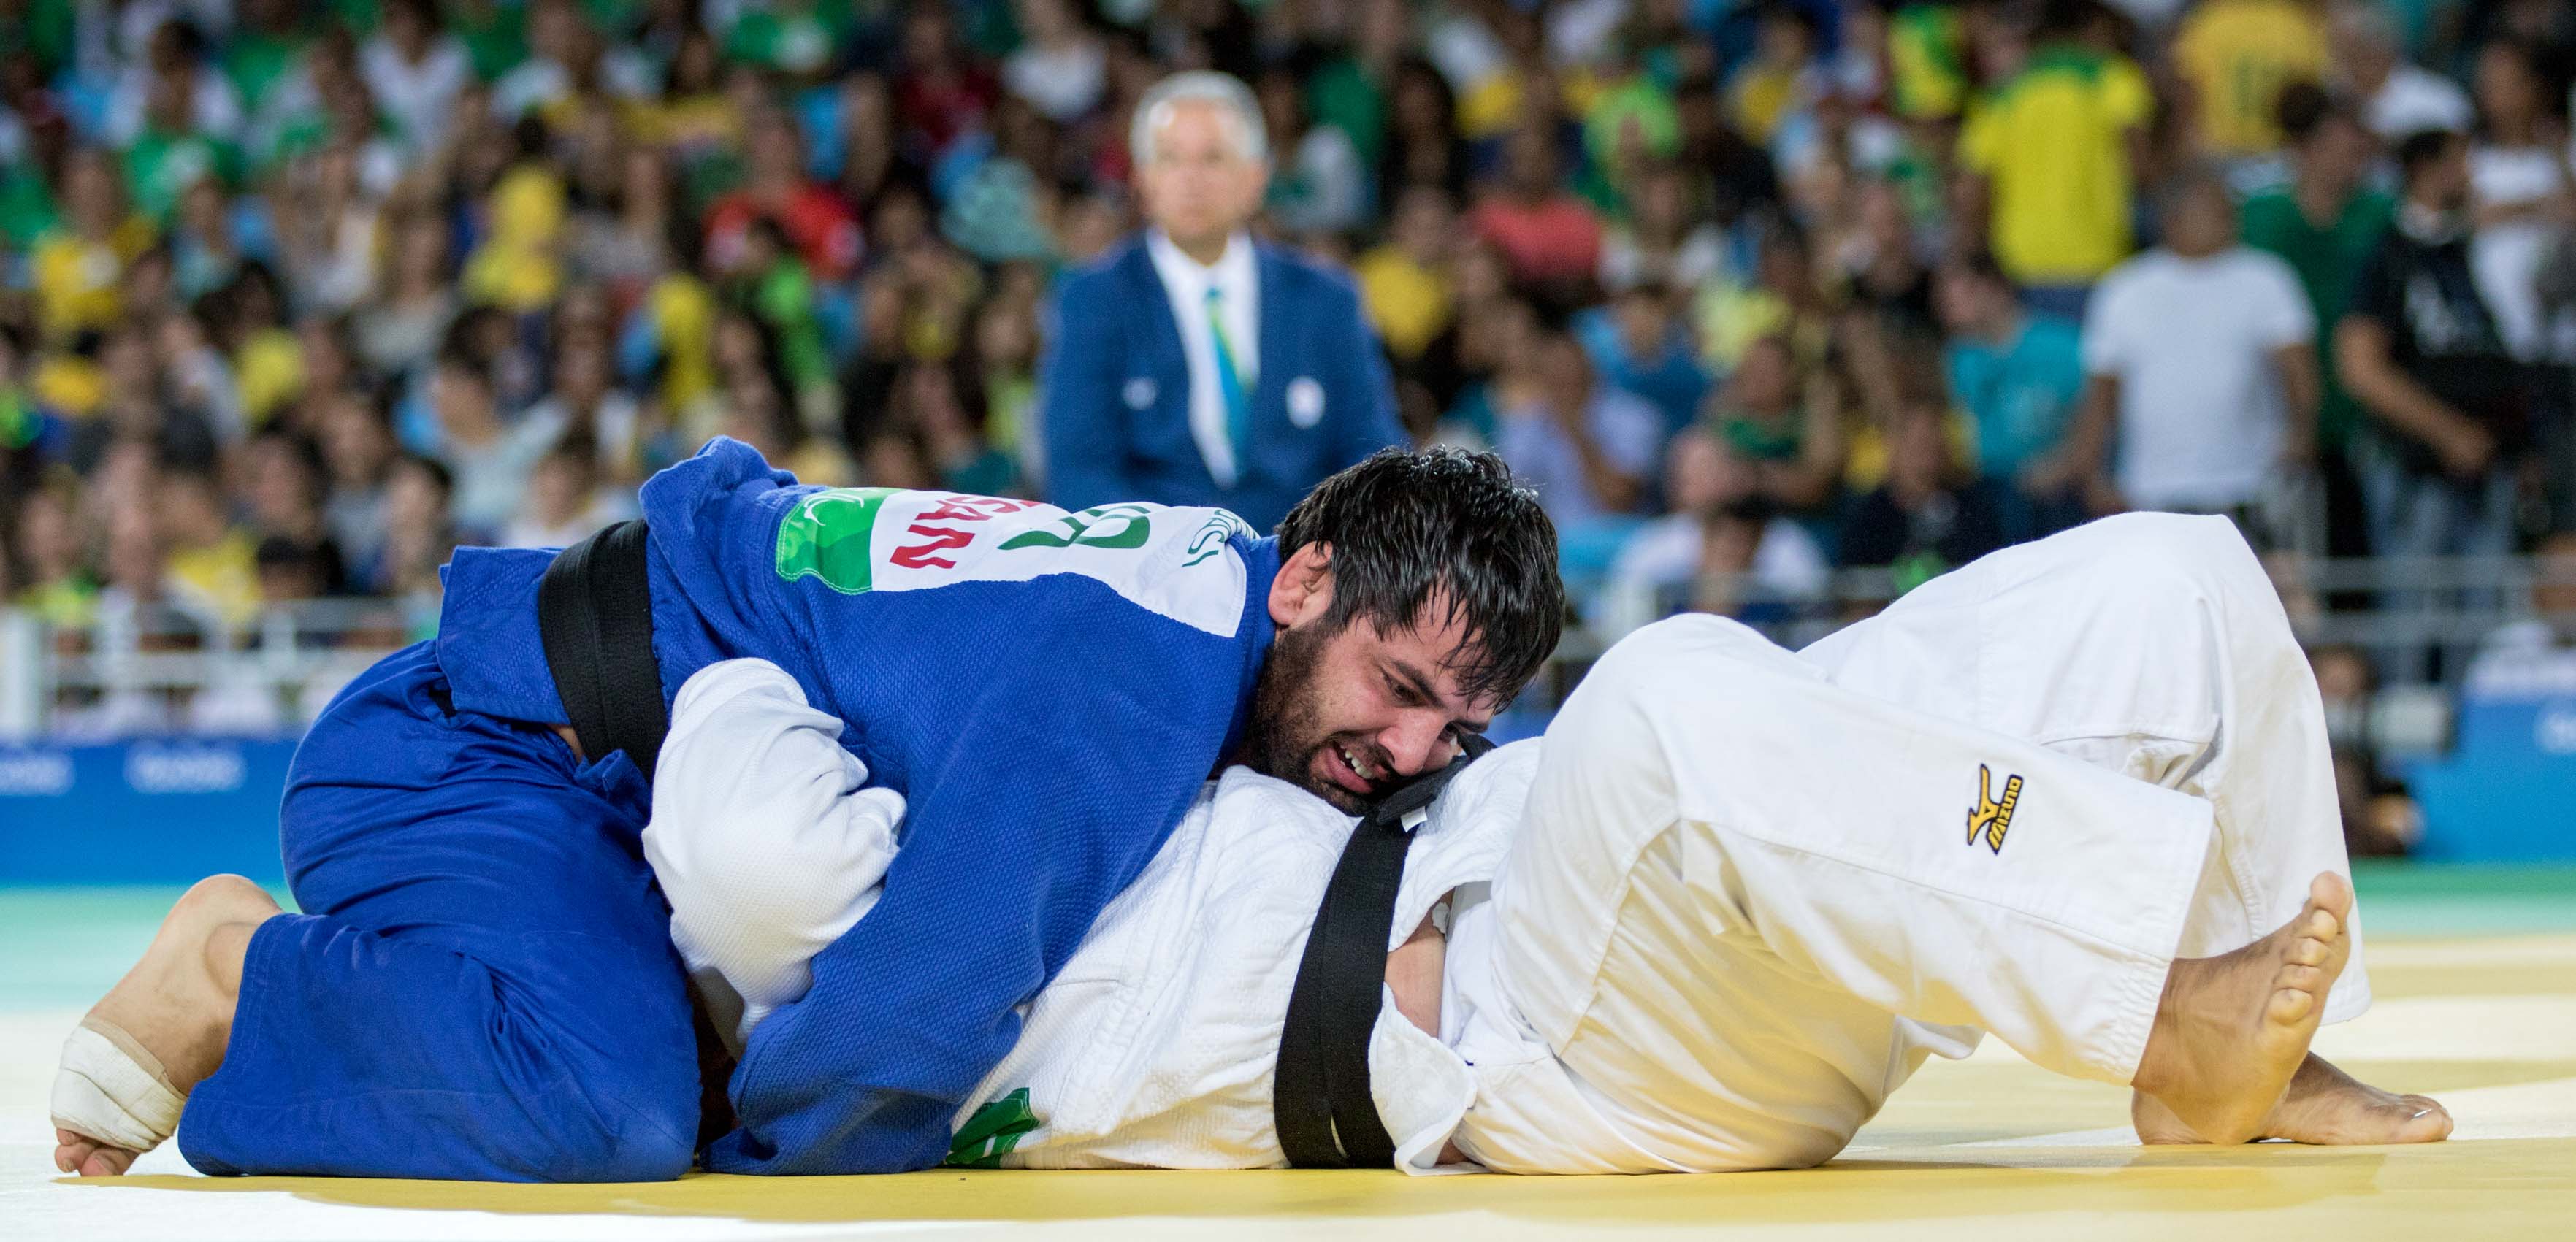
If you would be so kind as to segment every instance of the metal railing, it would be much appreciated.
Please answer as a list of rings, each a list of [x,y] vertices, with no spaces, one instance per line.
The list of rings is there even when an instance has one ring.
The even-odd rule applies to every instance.
[[[379,657],[434,632],[438,607],[433,599],[319,600],[267,609],[237,626],[168,606],[106,606],[87,627],[51,627],[25,611],[0,610],[0,740],[38,735],[104,736],[178,732],[298,732],[338,688]],[[2270,565],[2296,629],[2308,644],[2359,649],[2397,697],[2435,695],[2456,684],[2476,650],[2507,625],[2543,619],[2576,634],[2576,612],[2544,616],[2535,605],[2536,586],[2576,587],[2576,565],[2515,557],[2324,560],[2277,558]],[[1744,574],[1676,587],[1649,599],[1612,600],[1598,590],[1585,593],[1590,624],[1572,627],[1522,706],[1548,712],[1627,625],[1680,610],[1692,598],[1726,597],[1732,613],[1786,646],[1802,646],[1881,608],[1898,594],[1896,579],[1884,569],[1836,572],[1821,593],[1786,594]]]
[[[47,734],[77,738],[182,733],[299,733],[335,692],[377,659],[435,631],[437,604],[434,599],[333,599],[268,607],[239,625],[171,604],[136,605],[111,598],[101,602],[95,621],[85,626],[50,625],[26,611],[0,610],[0,740]]]

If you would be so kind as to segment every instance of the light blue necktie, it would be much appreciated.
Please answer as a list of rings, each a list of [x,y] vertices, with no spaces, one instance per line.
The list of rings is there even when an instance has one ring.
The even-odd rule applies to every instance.
[[[1226,429],[1235,464],[1235,473],[1238,480],[1249,473],[1250,408],[1248,392],[1226,329],[1220,288],[1212,283],[1207,289],[1205,303],[1212,338],[1221,394],[1226,408]]]

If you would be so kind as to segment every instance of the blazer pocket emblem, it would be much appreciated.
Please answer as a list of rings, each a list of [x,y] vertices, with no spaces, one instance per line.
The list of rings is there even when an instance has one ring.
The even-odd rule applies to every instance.
[[[1299,429],[1311,429],[1321,420],[1325,406],[1325,394],[1319,382],[1310,376],[1301,376],[1290,381],[1285,390],[1286,409],[1291,423]]]
[[[1150,408],[1154,404],[1157,394],[1157,384],[1149,377],[1133,377],[1126,382],[1123,391],[1123,399],[1130,409],[1140,411]]]

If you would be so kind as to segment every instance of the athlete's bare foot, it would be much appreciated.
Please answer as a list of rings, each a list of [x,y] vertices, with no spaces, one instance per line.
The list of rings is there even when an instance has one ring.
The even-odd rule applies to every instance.
[[[2260,1126],[2256,1136],[2317,1145],[2376,1145],[2436,1142],[2452,1132],[2453,1120],[2442,1105],[2427,1096],[2397,1094],[2364,1084],[2311,1052],[2296,1071],[2282,1100]],[[2139,1138],[2146,1144],[2197,1144],[2205,1141],[2160,1101],[2142,1092],[2133,1092],[2132,1119]]]
[[[281,910],[263,889],[243,877],[226,875],[199,882],[175,904],[141,959],[89,1013],[89,1019],[120,1031],[154,1061],[173,1089],[183,1095],[221,1066],[250,933]],[[88,1176],[122,1175],[141,1153],[57,1126],[56,1166],[64,1172]]]
[[[2326,872],[2313,879],[2308,903],[2298,916],[2266,938],[2223,956],[2176,960],[2168,978],[2133,1086],[2162,1102],[2190,1132],[2222,1146],[2252,1140],[2281,1103],[2321,1020],[2325,997],[2348,960],[2351,889],[2341,878]]]

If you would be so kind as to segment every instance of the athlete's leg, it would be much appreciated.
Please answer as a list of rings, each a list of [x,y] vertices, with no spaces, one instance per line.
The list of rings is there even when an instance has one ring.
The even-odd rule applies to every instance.
[[[2134,513],[1994,553],[1911,592],[1879,616],[1848,627],[1800,652],[1841,686],[1912,709],[2023,739],[2209,801],[2218,827],[2217,847],[2180,945],[2184,956],[2215,954],[2244,945],[2278,927],[2305,903],[2311,878],[2323,871],[2349,878],[2321,703],[2311,672],[2268,577],[2233,525],[2223,518]],[[2347,1021],[2368,1007],[2358,927],[2350,930],[2354,958],[2329,1000],[2327,1022]]]
[[[651,1180],[685,1172],[694,1147],[698,1099],[694,1042],[681,970],[667,938],[667,915],[637,846],[646,811],[644,784],[621,755],[583,768],[552,735],[448,710],[435,663],[419,648],[384,662],[328,709],[300,750],[281,817],[285,862],[303,914],[270,917],[249,934],[221,1066],[190,1092],[179,1136],[186,1157],[205,1172],[551,1180]]]
[[[2034,1061],[2061,1072],[2126,1084],[2141,1070],[2176,963],[2175,947],[2212,838],[2208,804],[2013,739],[1879,702],[1830,685],[1817,669],[1733,623],[1695,616],[1632,634],[1599,663],[1552,724],[1521,835],[1496,882],[1500,981],[1522,1016],[1661,1167],[1734,1168],[1810,1163],[1836,1151],[1916,1060],[1890,1015],[1991,1030]]]
[[[1992,555],[1912,592],[1880,616],[1847,628],[1800,653],[1844,686],[1925,712],[2034,740],[2089,762],[2205,798],[2214,809],[2218,838],[2180,942],[2185,957],[2222,953],[2256,940],[2298,909],[2319,872],[2349,876],[2321,705],[2308,664],[2261,564],[2224,519],[2141,514],[2114,518]],[[2319,1060],[2301,1070],[2268,1135],[2329,1142],[2421,1141],[2448,1133],[2448,1118],[2433,1101],[2370,1089]],[[2324,1021],[2346,1021],[2367,1009],[2369,994],[2356,918],[2349,965],[2328,999]],[[2150,1140],[2182,1137],[2160,1105],[2140,1096],[2140,1130]]]

